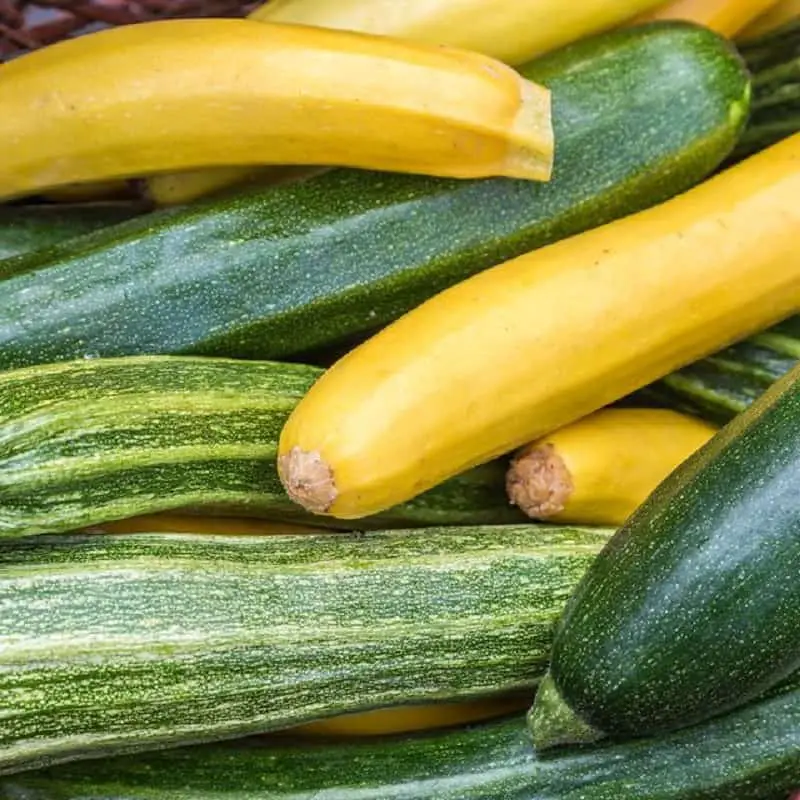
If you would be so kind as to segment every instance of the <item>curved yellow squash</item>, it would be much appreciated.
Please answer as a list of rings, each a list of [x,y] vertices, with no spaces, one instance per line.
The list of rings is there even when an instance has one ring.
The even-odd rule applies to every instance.
[[[448,45],[481,52],[509,64],[520,65],[533,58],[607,28],[657,5],[664,0],[581,0],[577,2],[553,0],[271,0],[251,13],[250,18],[264,21],[311,25],[407,38],[419,42]]]
[[[518,66],[543,53],[602,29],[612,27],[644,10],[654,7],[660,0],[584,0],[566,3],[561,0],[391,0],[270,0],[250,14],[250,19],[266,22],[300,24],[405,38],[412,41],[463,48]],[[178,175],[152,176],[147,182],[149,195],[159,206],[185,203],[229,186],[252,180],[272,183],[277,174],[246,167],[192,172]]]
[[[698,419],[666,409],[608,408],[595,412],[528,445],[515,455],[508,470],[507,487],[510,500],[533,518],[556,522],[621,526],[630,515],[675,468],[710,439],[716,431],[715,427]]]
[[[293,499],[310,510],[342,518],[357,518],[389,508],[472,466],[512,450],[601,408],[675,369],[800,310],[800,137],[799,133],[661,205],[544,248],[484,272],[432,298],[344,357],[322,376],[295,409],[283,429],[279,449],[279,472]]]
[[[776,0],[673,0],[634,19],[631,24],[638,24],[658,20],[684,20],[704,25],[721,34],[731,37],[738,33],[759,16],[775,5]]]
[[[463,178],[499,175],[546,181],[552,168],[553,146],[549,91],[521,78],[511,67],[475,53],[341,31],[231,19],[183,19],[124,26],[61,42],[5,64],[0,72],[0,140],[5,144],[0,166],[0,198],[20,196],[63,185],[165,171],[250,163],[339,165]]]

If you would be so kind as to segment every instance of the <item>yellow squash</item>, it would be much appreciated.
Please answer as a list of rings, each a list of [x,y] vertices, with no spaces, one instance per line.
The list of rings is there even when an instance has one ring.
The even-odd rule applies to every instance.
[[[511,67],[476,53],[342,31],[232,19],[183,19],[124,26],[61,42],[5,64],[0,72],[0,140],[5,144],[0,166],[0,198],[19,196],[75,182],[99,181],[154,172],[249,163],[341,165],[465,178],[498,175],[547,180],[552,169],[553,145],[549,91],[521,78]]]
[[[560,0],[391,0],[271,0],[251,13],[250,19],[266,22],[300,24],[405,38],[423,43],[448,45],[482,53],[517,67],[543,53],[605,28],[610,28],[642,11],[657,5],[660,0],[583,0],[565,3]],[[231,185],[253,180],[272,182],[277,175],[252,168],[243,167],[194,172],[172,176],[153,176],[147,182],[149,195],[159,206],[184,203]]]
[[[505,696],[478,700],[386,708],[355,714],[342,715],[312,722],[281,732],[292,736],[345,738],[403,734],[468,724],[507,715],[530,707],[530,694],[516,696]]]
[[[740,33],[737,39],[747,41],[760,37],[800,17],[800,0],[781,0],[767,11],[756,19]]]
[[[632,21],[633,25],[658,20],[684,20],[704,25],[726,36],[734,36],[759,16],[775,5],[776,0],[674,0],[643,14]]]
[[[444,44],[484,53],[508,64],[519,65],[535,57],[617,24],[659,4],[662,0],[582,0],[575,2],[560,0],[401,0],[271,0],[251,13],[250,18],[264,21],[310,25],[401,37],[432,44]]]
[[[312,533],[325,532],[320,529],[308,526],[250,518],[205,516],[176,513],[156,513],[107,522],[84,530],[93,533],[128,534],[144,532],[243,535],[266,535]]]
[[[554,432],[520,450],[512,460],[507,475],[507,488],[510,500],[532,518],[567,523],[620,526],[669,473],[710,439],[716,431],[715,427],[698,419],[665,409],[607,408],[599,411]]]
[[[279,448],[279,473],[293,499],[310,510],[342,518],[357,518],[389,508],[472,466],[512,450],[599,409],[687,363],[800,310],[800,137],[799,133],[661,205],[544,248],[491,269],[440,293],[345,356],[320,378],[291,414],[282,432]]]

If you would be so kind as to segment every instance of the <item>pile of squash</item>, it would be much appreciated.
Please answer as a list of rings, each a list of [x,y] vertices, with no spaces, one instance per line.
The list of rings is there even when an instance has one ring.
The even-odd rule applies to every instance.
[[[630,0],[565,4],[544,0],[270,0],[245,19],[160,20],[89,33],[18,57],[0,71],[0,462],[0,799],[125,800],[389,800],[786,800],[800,781],[800,365],[800,6],[796,0]]]

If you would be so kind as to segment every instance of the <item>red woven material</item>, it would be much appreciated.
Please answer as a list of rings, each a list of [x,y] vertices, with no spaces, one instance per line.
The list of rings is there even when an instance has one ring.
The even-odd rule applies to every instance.
[[[241,0],[38,0],[32,3],[25,0],[0,0],[0,60],[6,60],[68,37],[80,35],[107,27],[159,19],[197,17],[242,17],[260,3]]]

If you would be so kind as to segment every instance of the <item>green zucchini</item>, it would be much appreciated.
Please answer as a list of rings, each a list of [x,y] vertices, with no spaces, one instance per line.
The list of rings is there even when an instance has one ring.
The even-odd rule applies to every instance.
[[[56,766],[46,770],[10,776],[0,780],[0,796],[5,800],[240,800],[458,800],[784,800],[800,778],[800,689],[793,685],[777,695],[703,725],[658,738],[583,750],[540,761],[534,755],[523,719],[519,717],[429,735],[340,744],[279,743],[263,738]]]
[[[800,359],[800,316],[795,316],[781,323],[671,374],[644,390],[640,396],[649,402],[699,416],[715,423],[724,424],[747,408],[773,384],[794,367]]]
[[[508,180],[450,181],[406,175],[334,170],[298,183],[253,190],[149,215],[43,253],[0,262],[0,369],[92,356],[151,354],[193,354],[261,359],[283,359],[371,333],[446,287],[501,261],[664,200],[703,179],[729,154],[743,126],[748,111],[749,77],[732,45],[709,30],[683,23],[665,23],[593,37],[528,65],[521,72],[553,90],[557,150],[554,180],[547,183]]]
[[[518,522],[526,518],[507,501],[504,485],[505,462],[498,461],[468,472],[399,507],[356,523],[309,515],[289,499],[276,472],[277,440],[286,418],[322,370],[304,365],[181,356],[142,356],[116,359],[91,359],[32,367],[0,373],[0,538],[67,531],[154,512],[179,509],[205,513],[257,516],[292,522],[305,521],[322,527],[366,528]]]
[[[791,135],[800,130],[800,19],[758,39],[741,46],[741,52],[753,76],[753,93],[750,118],[745,130],[740,138],[728,163],[734,163]]]
[[[604,734],[620,738],[651,735],[697,723],[740,706],[800,668],[800,593],[797,581],[800,558],[800,366],[772,386],[761,398],[673,472],[629,519],[597,559],[569,602],[556,634],[549,676],[540,687],[531,717],[537,747],[545,748],[563,742],[592,740]]]
[[[0,260],[48,247],[61,242],[121,222],[144,212],[141,204],[116,202],[60,205],[12,205],[0,206]]]
[[[337,714],[397,704],[481,696],[533,687],[546,667],[554,624],[570,592],[611,533],[607,530],[526,525],[412,530],[392,532],[250,536],[159,534],[31,537],[0,547],[0,607],[4,608],[0,653],[0,773],[66,760],[228,738],[276,729]]]

